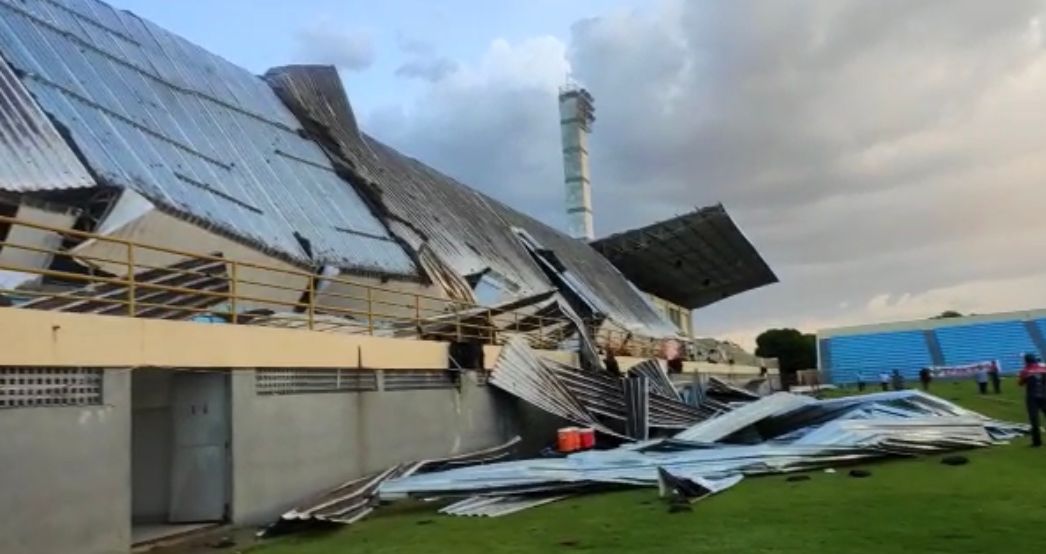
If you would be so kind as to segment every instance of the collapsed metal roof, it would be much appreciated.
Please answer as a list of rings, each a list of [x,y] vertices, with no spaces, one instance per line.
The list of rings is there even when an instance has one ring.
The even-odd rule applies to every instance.
[[[778,282],[777,277],[737,226],[722,205],[715,205],[661,222],[609,236],[590,243],[642,290],[689,309],[696,309],[748,290]]]
[[[458,273],[468,275],[489,271],[520,296],[552,289],[554,284],[523,245],[513,229],[522,229],[555,256],[561,274],[569,275],[572,288],[599,312],[618,324],[641,335],[655,337],[678,336],[678,331],[602,256],[586,244],[521,213],[388,146],[360,131],[336,69],[330,66],[302,65],[269,69],[265,77],[292,110],[363,191],[385,210],[396,232],[414,236],[413,245],[426,244]]]
[[[13,75],[62,133],[97,184],[134,190],[171,214],[246,243],[266,253],[306,266],[329,265],[353,272],[407,278],[423,276],[414,256],[425,247],[462,277],[479,275],[503,288],[506,297],[517,298],[557,289],[586,308],[586,316],[608,320],[643,337],[676,337],[679,333],[610,262],[589,246],[508,207],[360,132],[334,67],[295,66],[269,71],[266,81],[131,13],[118,11],[97,0],[0,0],[0,55],[10,64]],[[51,187],[45,179],[21,185],[31,192]],[[520,241],[519,229],[532,239],[529,250]]]
[[[97,0],[0,0],[0,51],[39,106],[67,131],[67,136],[100,183],[135,190],[165,210],[237,238],[271,254],[303,264],[328,264],[364,273],[417,278],[419,272],[410,254],[398,243],[356,190],[342,181],[319,145],[302,135],[299,123],[262,79],[131,13],[119,11]],[[50,180],[42,179],[28,185],[36,191],[46,187]]]

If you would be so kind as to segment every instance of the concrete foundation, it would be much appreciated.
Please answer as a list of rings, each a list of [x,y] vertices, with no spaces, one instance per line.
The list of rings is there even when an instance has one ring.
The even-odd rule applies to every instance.
[[[130,440],[130,371],[109,369],[103,376],[103,405],[82,407],[33,407],[0,409],[0,433],[4,443],[0,453],[0,552],[24,554],[114,554],[127,552],[130,544],[131,501]]]

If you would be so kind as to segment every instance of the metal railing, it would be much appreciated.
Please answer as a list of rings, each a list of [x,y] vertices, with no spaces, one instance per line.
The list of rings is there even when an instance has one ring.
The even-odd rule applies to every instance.
[[[524,334],[535,348],[555,349],[574,332],[570,319],[546,316],[524,307],[505,311],[413,290],[407,290],[337,275],[322,275],[293,267],[231,259],[215,253],[203,254],[1,216],[0,228],[20,226],[77,243],[74,251],[47,247],[44,240],[32,244],[0,239],[0,271],[23,273],[33,285],[8,288],[0,279],[0,296],[23,300],[15,306],[120,316],[183,319],[209,318],[232,324],[246,324],[359,334],[500,344],[508,334]],[[662,342],[607,327],[596,329],[586,322],[596,345],[610,348],[622,355],[657,356]],[[49,268],[16,261],[34,255],[46,260],[61,258],[75,261],[85,272]],[[416,283],[403,283],[403,287],[423,287]],[[29,253],[19,257],[12,252]]]

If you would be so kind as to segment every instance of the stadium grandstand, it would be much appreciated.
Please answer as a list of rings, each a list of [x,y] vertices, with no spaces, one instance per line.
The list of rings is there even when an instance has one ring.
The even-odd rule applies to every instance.
[[[1013,374],[1020,369],[1022,355],[1029,352],[1046,354],[1046,309],[942,319],[933,319],[821,330],[818,334],[818,366],[827,381],[836,384],[851,384],[859,380],[874,381],[880,373],[898,370],[907,378],[916,378],[922,368],[932,366],[955,366],[996,361],[1003,373]]]

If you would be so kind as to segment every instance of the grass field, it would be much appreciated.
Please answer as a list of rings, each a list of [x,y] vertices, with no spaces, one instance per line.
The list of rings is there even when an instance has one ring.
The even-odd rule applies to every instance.
[[[669,514],[654,488],[579,497],[497,519],[456,518],[437,515],[431,506],[387,507],[360,524],[321,536],[294,536],[269,542],[250,550],[250,554],[435,553],[519,554],[582,551],[652,553],[907,553],[977,553],[1039,550],[1046,535],[1046,450],[1028,448],[1026,437],[1011,445],[970,452],[971,464],[955,467],[940,465],[939,456],[864,465],[873,473],[869,479],[852,479],[843,471],[833,474],[814,472],[810,481],[788,483],[780,476],[753,478],[720,495],[695,504],[692,512]],[[1003,396],[977,396],[972,382],[935,384],[934,393],[993,417],[1023,421],[1023,402],[1013,380],[1007,380]]]

